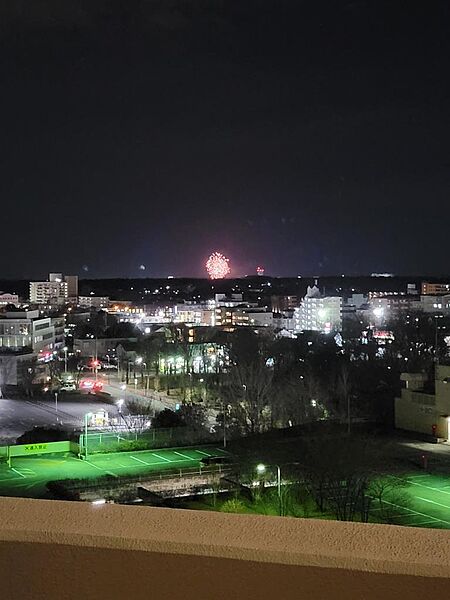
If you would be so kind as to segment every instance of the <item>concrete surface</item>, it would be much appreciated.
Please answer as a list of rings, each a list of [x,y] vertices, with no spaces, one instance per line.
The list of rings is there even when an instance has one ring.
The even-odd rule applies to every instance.
[[[450,536],[443,531],[301,519],[224,514],[140,507],[1,498],[0,503],[0,570],[3,599],[116,599],[203,600],[242,599],[275,600],[307,599],[386,600],[404,598],[410,600],[445,596],[450,584]]]

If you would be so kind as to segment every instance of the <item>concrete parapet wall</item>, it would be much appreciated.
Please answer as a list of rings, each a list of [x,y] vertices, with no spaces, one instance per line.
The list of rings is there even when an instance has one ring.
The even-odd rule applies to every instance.
[[[2,498],[0,502],[0,564],[2,579],[2,599],[128,599],[188,600],[305,599],[385,600],[404,598],[411,600],[446,596],[450,583],[450,536],[446,531],[302,519],[239,515],[155,508]]]

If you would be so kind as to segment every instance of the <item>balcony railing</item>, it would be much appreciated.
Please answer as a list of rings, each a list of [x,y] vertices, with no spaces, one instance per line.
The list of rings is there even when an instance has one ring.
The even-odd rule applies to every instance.
[[[450,535],[447,531],[302,519],[255,516],[114,505],[5,498],[0,498],[0,548],[1,598],[7,600],[99,599],[220,600],[263,600],[318,599],[373,600],[443,598],[447,596],[450,583]]]

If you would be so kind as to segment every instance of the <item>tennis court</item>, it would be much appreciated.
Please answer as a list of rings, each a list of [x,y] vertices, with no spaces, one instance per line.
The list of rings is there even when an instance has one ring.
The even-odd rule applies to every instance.
[[[33,497],[37,498],[45,496],[47,482],[64,479],[81,479],[96,478],[106,475],[112,476],[139,475],[170,469],[181,469],[193,467],[198,467],[201,460],[208,457],[220,457],[228,454],[224,449],[206,446],[184,448],[176,448],[90,455],[87,460],[81,460],[70,454],[26,457],[18,457],[13,459],[11,469],[4,463],[0,465],[0,495],[13,496]]]
[[[426,473],[420,474],[415,473],[407,477],[404,489],[404,500],[393,498],[383,500],[382,506],[374,506],[371,511],[372,520],[376,521],[385,513],[389,513],[390,521],[394,524],[406,526],[424,527],[444,529],[450,528],[450,477],[446,476]]]

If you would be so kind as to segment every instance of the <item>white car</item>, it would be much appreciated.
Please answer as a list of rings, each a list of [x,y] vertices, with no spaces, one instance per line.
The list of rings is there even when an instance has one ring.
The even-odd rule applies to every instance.
[[[61,393],[63,391],[75,391],[76,389],[75,383],[65,383],[61,385],[60,389]]]

